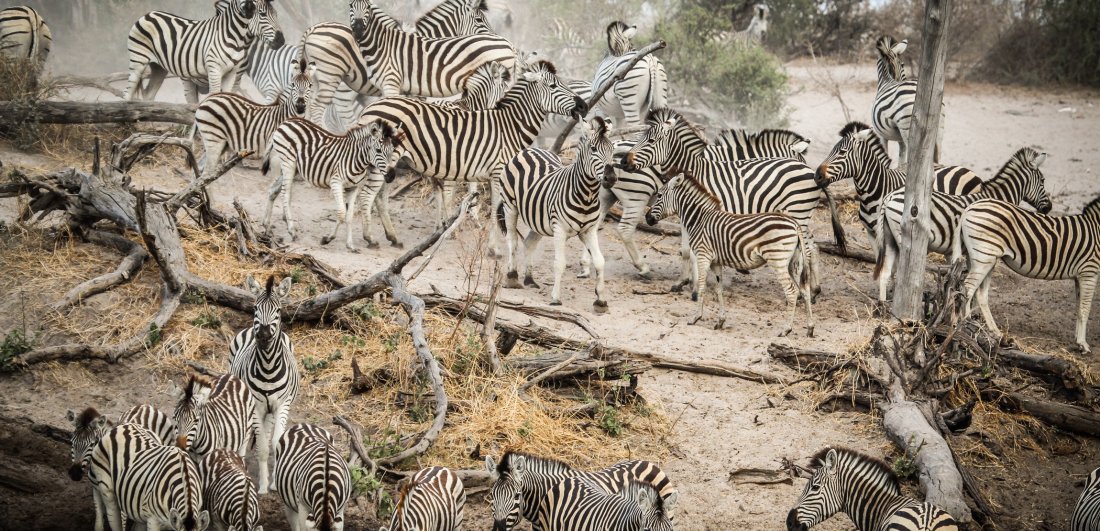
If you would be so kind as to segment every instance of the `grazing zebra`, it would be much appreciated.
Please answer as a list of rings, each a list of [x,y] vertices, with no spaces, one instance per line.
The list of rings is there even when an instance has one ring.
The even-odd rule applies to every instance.
[[[402,146],[413,170],[422,174],[442,181],[473,182],[490,182],[493,213],[499,200],[496,179],[503,172],[505,164],[517,153],[531,144],[546,116],[551,113],[581,117],[587,112],[587,104],[558,80],[555,69],[551,63],[541,60],[528,68],[493,109],[472,112],[444,108],[412,98],[384,98],[370,104],[359,119],[360,124],[380,119],[394,125],[402,124],[406,137]],[[447,136],[440,136],[439,131],[447,131]]]
[[[179,434],[178,446],[197,456],[203,456],[217,448],[225,448],[233,451],[243,458],[255,437],[256,425],[255,414],[256,402],[246,384],[234,374],[224,374],[211,382],[192,375],[184,388],[176,392],[178,401],[173,414]]]
[[[291,406],[299,390],[300,377],[297,371],[297,364],[290,338],[281,328],[281,300],[288,295],[291,285],[291,278],[286,278],[275,287],[274,277],[269,277],[264,287],[260,286],[253,277],[248,276],[246,283],[255,300],[253,326],[238,333],[230,345],[231,372],[247,384],[255,400],[255,419],[258,430],[256,438],[259,466],[259,494],[266,494],[269,486],[268,461],[271,446],[280,438],[285,428]]]
[[[36,10],[28,6],[19,6],[0,10],[0,54],[13,59],[25,59],[30,60],[40,69],[45,65],[52,46],[52,38],[50,30],[45,21]]]
[[[501,230],[506,236],[508,252],[508,269],[506,287],[520,289],[525,285],[537,286],[526,267],[526,259],[530,258],[542,236],[554,237],[555,261],[551,305],[560,305],[560,282],[566,263],[565,250],[566,238],[575,235],[582,240],[596,270],[596,300],[592,309],[599,314],[608,311],[604,292],[604,260],[598,244],[598,234],[600,209],[599,194],[601,186],[608,189],[614,184],[613,143],[608,139],[609,125],[604,119],[597,117],[590,122],[584,122],[575,163],[563,167],[557,155],[544,150],[531,148],[520,152],[508,163],[498,181],[502,194],[497,215]],[[520,218],[530,228],[524,242],[524,259],[516,266],[515,254],[518,243]],[[524,280],[522,285],[518,282],[522,272]]]
[[[144,72],[150,70],[148,85],[141,92],[144,99],[153,99],[167,74],[171,73],[183,80],[186,99],[190,103],[197,103],[199,86],[207,87],[212,93],[233,91],[237,71],[244,60],[252,40],[260,36],[274,48],[282,47],[284,41],[271,0],[233,0],[227,9],[218,9],[211,19],[196,21],[157,11],[151,12],[138,19],[131,28],[128,40],[129,74],[127,98],[133,100],[137,98]]]
[[[811,260],[807,265],[811,290],[815,295],[821,291],[817,277],[817,253],[809,226],[810,219],[822,196],[822,190],[815,182],[813,170],[800,161],[786,158],[756,159],[741,161],[715,161],[706,157],[707,142],[703,135],[678,112],[668,109],[658,109],[651,112],[647,120],[648,128],[625,156],[625,169],[632,172],[644,167],[654,167],[660,170],[672,168],[691,174],[708,190],[716,195],[726,211],[737,214],[751,214],[773,212],[788,214],[804,228],[803,237]],[[682,258],[686,260],[689,254],[682,248]],[[834,233],[840,224],[834,221]],[[676,291],[682,283],[672,287]],[[843,237],[837,234],[838,242]]]
[[[645,168],[633,173],[620,167],[615,184],[610,190],[601,191],[601,212],[606,213],[616,199],[622,204],[622,213],[616,229],[621,238],[631,260],[640,275],[647,276],[650,270],[649,265],[642,258],[633,237],[638,224],[642,222],[653,197],[664,183],[663,173],[654,168]],[[787,158],[805,163],[804,153],[810,145],[810,140],[796,133],[785,130],[765,130],[752,134],[740,129],[722,130],[712,143],[705,148],[704,157],[714,160],[736,161],[759,158]],[[834,230],[839,245],[843,245],[843,231],[830,196],[826,193],[830,205]],[[685,255],[682,265],[680,285],[685,286],[692,280],[690,262]],[[630,140],[615,143],[616,156],[623,156],[633,144]]]
[[[368,173],[387,174],[391,151],[382,148],[385,143],[393,144],[401,142],[396,131],[387,124],[377,122],[355,127],[343,135],[336,135],[305,119],[293,118],[280,125],[273,134],[262,167],[262,173],[267,176],[272,164],[272,156],[277,157],[281,172],[272,180],[264,216],[264,227],[269,231],[273,203],[281,190],[284,221],[292,240],[298,237],[290,207],[291,190],[295,176],[300,174],[302,178],[317,187],[330,189],[336,204],[336,220],[331,234],[322,238],[321,243],[325,245],[334,240],[341,225],[347,222],[346,248],[357,253],[352,236],[351,225],[358,200]],[[344,192],[351,189],[350,198],[346,198]],[[384,178],[392,182],[392,173]],[[363,236],[369,240],[369,234]]]
[[[1014,204],[1025,201],[1041,213],[1049,212],[1052,205],[1040,167],[1046,158],[1046,153],[1040,153],[1030,148],[1022,148],[1015,153],[992,179],[984,182],[980,192],[962,196],[933,192],[929,201],[930,223],[930,238],[928,242],[928,251],[947,254],[955,247],[953,243],[959,218],[967,206],[981,199],[995,199]],[[898,252],[904,206],[904,188],[885,195],[880,212],[879,226],[885,223],[886,229],[877,231],[882,241],[878,245],[879,253],[874,275],[879,281],[879,300],[885,302],[887,289],[894,270],[894,265]],[[961,257],[950,256],[951,262]]]
[[[840,132],[841,138],[817,169],[817,180],[822,188],[845,178],[853,178],[860,206],[859,213],[860,220],[871,238],[874,252],[878,253],[878,229],[879,211],[882,200],[889,193],[904,187],[906,180],[905,168],[890,169],[890,158],[883,143],[875,136],[867,125],[859,122],[850,122]],[[983,183],[972,171],[959,167],[943,167],[935,170],[934,191],[955,195],[963,195],[979,191]]]
[[[667,106],[667,75],[663,65],[657,57],[651,54],[644,57],[619,81],[602,97],[612,99],[614,106],[620,110],[626,125],[642,125],[651,110]],[[636,32],[636,27],[627,25],[620,21],[614,21],[608,25],[606,30],[608,53],[597,67],[591,86],[593,91],[611,81],[619,68],[632,60],[637,53],[633,48],[630,40]]]
[[[175,441],[176,425],[173,419],[152,405],[144,404],[133,407],[119,417],[118,424],[135,424],[148,430],[156,437],[160,444],[171,444]]]
[[[718,278],[715,289],[719,306],[719,317],[714,329],[721,329],[725,321],[725,308],[721,282],[722,267],[726,266],[745,271],[768,265],[775,273],[785,293],[788,310],[788,322],[780,337],[789,334],[792,329],[800,290],[804,298],[808,315],[808,336],[813,338],[814,322],[806,269],[810,260],[808,247],[803,236],[804,229],[798,221],[787,215],[774,213],[734,214],[723,210],[721,201],[688,173],[671,179],[658,195],[645,220],[651,225],[671,215],[679,215],[693,258],[696,282],[691,298],[699,302],[699,312],[688,324],[696,324],[703,316],[705,287],[708,271],[713,271]]]
[[[257,525],[260,512],[255,486],[249,476],[244,462],[240,457],[228,449],[220,448],[209,453],[198,462],[197,470],[201,479],[203,498],[212,521],[213,527],[220,530],[245,531],[262,531],[262,526]]]
[[[812,458],[818,467],[804,489],[796,505],[788,514],[786,521],[788,531],[805,531],[841,511],[846,512],[859,531],[958,531],[957,523],[949,514],[936,506],[901,495],[898,479],[889,466],[881,461],[852,450],[841,448],[825,448]]]
[[[877,64],[878,85],[871,111],[873,129],[885,148],[890,140],[899,143],[898,168],[904,170],[907,166],[908,155],[907,144],[912,121],[912,114],[916,92],[917,80],[908,78],[899,56],[907,49],[907,39],[897,43],[891,36],[882,36],[876,42],[876,49],[880,55]],[[934,151],[934,161],[939,162],[943,128],[941,123]]]
[[[1090,473],[1086,481],[1085,486],[1077,502],[1071,518],[1070,531],[1100,531],[1100,467]]]
[[[339,531],[343,529],[344,511],[351,494],[351,478],[348,466],[334,446],[331,434],[322,427],[306,424],[296,424],[287,429],[278,442],[273,479],[274,486],[284,504],[287,517],[292,529],[314,529],[322,531]]]
[[[567,478],[582,477],[597,485],[607,492],[619,492],[632,481],[644,482],[656,489],[664,500],[665,507],[670,508],[675,504],[678,494],[665,474],[657,465],[648,461],[638,460],[621,462],[597,472],[587,472],[575,469],[560,461],[518,452],[509,451],[504,454],[498,464],[491,456],[486,456],[485,464],[493,482],[489,494],[493,514],[495,531],[510,531],[520,523],[521,517],[536,525],[540,504],[549,490]]]
[[[676,496],[664,501],[652,485],[631,480],[619,492],[609,493],[585,478],[575,477],[564,480],[549,490],[540,505],[536,522],[532,528],[541,531],[572,531],[581,529],[635,531],[673,531],[670,510]]]
[[[269,141],[275,130],[286,120],[304,115],[312,90],[312,75],[315,65],[308,65],[300,59],[283,66],[293,73],[293,77],[280,94],[269,104],[258,104],[242,96],[231,93],[213,93],[201,103],[196,111],[195,122],[204,144],[204,171],[216,169],[226,148],[237,152],[249,151],[255,154],[266,153]]]
[[[103,529],[101,516],[105,513],[112,531],[125,531],[125,520],[136,520],[151,529],[167,528],[179,531],[203,531],[210,524],[209,512],[203,509],[202,487],[195,464],[184,450],[173,446],[161,445],[150,431],[133,424],[123,424],[113,428],[104,435],[93,451],[88,471],[96,500],[97,518],[96,531]]]
[[[967,255],[969,267],[964,283],[967,299],[965,314],[970,315],[972,298],[977,294],[978,304],[986,324],[993,333],[1000,334],[988,306],[989,288],[993,270],[1000,258],[1014,271],[1026,277],[1048,280],[1074,279],[1077,293],[1076,343],[1084,353],[1091,352],[1086,339],[1088,319],[1100,269],[1100,254],[1097,250],[1100,239],[1100,196],[1086,205],[1080,215],[1053,216],[1032,212],[1012,204],[992,199],[979,200],[966,208],[960,217],[953,256],[960,256],[964,248]]]
[[[67,419],[73,426],[71,441],[71,465],[69,469],[69,477],[74,481],[82,480],[95,446],[103,435],[113,427],[109,419],[101,414],[93,407],[88,407],[78,414],[70,410],[67,413]]]
[[[379,531],[457,531],[462,528],[464,508],[466,498],[463,484],[460,478],[446,467],[429,467],[419,471],[403,486],[388,527],[382,526]]]

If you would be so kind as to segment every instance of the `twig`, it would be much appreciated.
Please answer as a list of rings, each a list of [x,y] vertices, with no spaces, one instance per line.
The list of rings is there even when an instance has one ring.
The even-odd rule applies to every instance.
[[[481,328],[481,336],[482,342],[487,351],[487,355],[493,374],[498,375],[504,371],[494,338],[496,316],[496,312],[498,305],[498,298],[501,285],[502,277],[499,267],[499,262],[494,262],[494,266],[492,276],[492,284],[486,309],[486,318]]]
[[[351,448],[363,463],[367,465],[372,477],[379,469],[378,464],[369,456],[369,452],[362,446],[362,439],[361,430],[344,417],[338,415],[332,418],[333,423],[343,428],[348,432]]]
[[[102,245],[110,246],[126,254],[114,271],[86,281],[72,288],[60,301],[53,305],[53,309],[57,311],[79,304],[82,300],[107,291],[130,280],[143,265],[148,255],[141,246],[122,236],[97,230],[89,230],[86,235],[89,241]]]
[[[465,216],[468,210],[477,200],[479,196],[478,192],[474,191],[467,194],[461,203],[457,215],[452,217],[448,222],[439,238],[434,242],[434,246],[426,255],[423,261],[415,271],[408,277],[407,281],[411,282],[427,267],[436,252],[445,240],[447,240],[456,229]]]
[[[581,353],[580,351],[574,351],[572,355],[561,362],[547,369],[538,375],[530,379],[519,387],[518,392],[520,394],[524,394],[527,390],[536,385],[555,373],[556,373],[577,359]]]
[[[253,153],[249,151],[242,151],[235,154],[221,164],[212,172],[203,172],[207,175],[194,179],[188,186],[176,194],[164,204],[165,206],[172,215],[194,194],[205,190],[206,186],[226,173],[241,162],[245,158]]]

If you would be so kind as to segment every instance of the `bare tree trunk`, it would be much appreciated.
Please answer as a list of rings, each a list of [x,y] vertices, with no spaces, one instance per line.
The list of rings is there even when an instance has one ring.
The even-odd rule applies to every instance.
[[[941,124],[948,16],[951,8],[951,0],[926,0],[925,19],[922,40],[922,52],[915,104],[913,108],[911,127],[907,141],[909,152],[900,245],[901,250],[893,306],[893,313],[901,319],[919,319],[929,236],[930,218],[928,206],[933,180],[933,162],[936,143]]]
[[[16,123],[28,122],[74,124],[99,123],[167,122],[191,125],[194,121],[195,105],[158,102],[90,102],[44,101],[31,104],[7,101],[0,101],[0,123]]]

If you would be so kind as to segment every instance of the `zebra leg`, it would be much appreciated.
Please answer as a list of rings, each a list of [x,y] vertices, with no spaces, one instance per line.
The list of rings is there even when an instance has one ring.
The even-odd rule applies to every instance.
[[[454,181],[442,181],[437,202],[437,218],[436,229],[442,228],[447,212],[452,200],[454,187],[456,186]]]
[[[647,205],[643,203],[641,206],[637,205],[623,203],[623,211],[621,219],[617,226],[617,231],[630,258],[632,263],[637,270],[640,276],[647,277],[650,271],[649,265],[642,259],[634,238],[637,227],[644,217],[644,210]],[[606,212],[606,208],[602,211]]]
[[[818,276],[818,272],[820,268],[819,251],[808,225],[803,232],[804,236],[805,244],[808,248],[809,261],[805,265],[808,273],[812,302],[816,302],[817,297],[821,294],[820,282]]]
[[[301,517],[299,515],[301,510],[305,509],[307,515],[308,513],[308,508],[304,508],[300,504],[295,508],[285,507],[285,512],[291,531],[301,531],[302,527]]]
[[[344,179],[333,175],[330,181],[330,191],[336,205],[335,223],[330,234],[322,237],[321,244],[326,245],[335,239],[339,229],[347,217],[347,204],[345,200],[344,187]]]
[[[979,308],[986,323],[991,332],[1000,337],[1001,333],[994,320],[988,304],[989,289],[991,282],[992,274],[992,267],[989,272],[983,277],[980,283],[977,287],[977,296]]]
[[[785,261],[776,260],[771,262],[771,266],[784,293],[787,306],[788,318],[785,328],[777,336],[784,337],[790,334],[792,330],[799,298],[798,279],[792,277],[792,273],[789,260]],[[805,302],[809,310],[811,301],[809,299]]]
[[[286,224],[289,237],[291,241],[297,240],[297,234],[294,225],[293,215],[290,209],[291,194],[293,183],[297,168],[297,163],[294,161],[287,160],[282,162],[282,196],[283,218]]]
[[[283,184],[281,174],[275,177],[269,186],[268,195],[264,213],[263,222],[265,232],[270,235],[271,233],[271,216],[273,205],[276,199],[282,191]]]
[[[710,271],[715,275],[715,289],[717,297],[718,307],[718,319],[714,327],[715,330],[720,330],[724,327],[725,319],[725,308],[724,297],[721,273],[722,273],[722,267],[713,263]]]
[[[681,270],[680,277],[677,282],[671,287],[670,291],[674,292],[678,292],[682,291],[684,287],[691,284],[693,273],[698,278],[698,273],[697,269],[693,269],[692,262],[692,254],[687,237],[686,230],[681,229]],[[695,300],[694,293],[693,300]]]
[[[581,255],[580,270],[577,275],[577,278],[589,278],[591,275],[591,267],[592,257],[587,248],[583,248]]]
[[[695,288],[692,294],[692,300],[698,302],[698,314],[687,323],[693,325],[702,319],[704,311],[704,298],[707,276],[707,272],[710,270],[711,258],[694,253],[694,260]]]
[[[92,493],[95,512],[95,518],[94,531],[104,531],[104,524],[106,520],[106,506],[104,498],[97,486],[93,485]]]
[[[362,224],[362,237],[367,243],[368,248],[376,248],[379,244],[370,237],[375,201],[380,199],[379,194],[381,187],[375,185],[372,177],[368,177],[369,184],[367,184],[359,197],[361,215],[363,219]],[[381,204],[379,206],[381,211]]]
[[[898,250],[896,246],[886,242],[883,242],[883,249],[879,254],[881,262],[877,268],[879,288],[878,300],[880,305],[885,305],[887,298],[887,292],[893,276]],[[890,227],[882,227],[882,230],[890,231]],[[889,233],[884,233],[884,236],[890,237]]]
[[[125,93],[125,99],[129,101],[134,101],[138,100],[141,89],[141,84],[143,73],[148,65],[146,64],[131,62],[127,83],[127,89]],[[153,83],[150,77],[150,85]]]
[[[155,517],[151,517],[146,523],[145,526],[146,531],[160,531],[160,526],[159,522]]]
[[[566,264],[565,248],[568,235],[567,230],[558,223],[555,223],[553,228],[554,250],[554,261],[553,265],[554,283],[552,289],[550,306],[558,306],[562,304],[560,300],[560,285]],[[525,276],[525,285],[528,279]],[[530,234],[534,234],[533,230]]]
[[[270,475],[269,458],[272,446],[271,431],[271,425],[272,415],[267,411],[266,398],[262,397],[257,400],[255,412],[257,423],[257,433],[256,437],[257,457],[259,471],[258,494],[263,495],[269,492]]]
[[[345,204],[346,242],[347,249],[358,254],[358,249],[353,245],[352,230],[354,216],[358,202],[358,198],[361,192],[365,178],[359,182],[361,183],[353,188]]]
[[[519,272],[523,277],[523,282],[524,286],[529,286],[537,289],[541,287],[533,278],[530,272],[527,268],[527,264],[537,248],[538,243],[542,240],[542,235],[537,233],[533,230],[530,230],[524,240],[524,244],[525,250],[523,258],[520,262]],[[564,255],[563,253],[562,264],[564,270]],[[555,268],[558,266],[555,260]]]
[[[198,103],[198,87],[195,83],[187,81],[183,81],[183,89],[186,102],[193,105]]]
[[[100,493],[103,497],[104,505],[107,515],[109,525],[112,531],[125,531],[125,525],[120,507],[117,499],[113,493]]]
[[[389,184],[383,184],[381,189],[375,199],[379,214],[384,230],[385,236],[392,246],[398,248],[404,248],[404,245],[399,241],[390,215],[388,206],[389,198]]]
[[[609,310],[604,290],[605,286],[605,279],[604,272],[605,260],[599,247],[598,238],[598,223],[591,226],[587,232],[582,235],[587,251],[591,256],[593,265],[596,271],[596,284],[595,288],[596,300],[593,305],[593,311],[596,313],[605,313]]]
[[[1088,322],[1092,301],[1094,297],[1097,280],[1097,276],[1092,275],[1085,277],[1077,277],[1076,282],[1078,301],[1078,307],[1076,327],[1076,342],[1079,348],[1085,353],[1091,353],[1086,336]]]
[[[519,244],[518,221],[518,212],[514,209],[510,208],[506,205],[502,204],[499,208],[503,210],[505,235],[507,254],[506,268],[507,272],[505,283],[505,288],[516,289],[522,289],[523,285],[519,281],[519,274],[516,265],[517,259],[516,254]]]

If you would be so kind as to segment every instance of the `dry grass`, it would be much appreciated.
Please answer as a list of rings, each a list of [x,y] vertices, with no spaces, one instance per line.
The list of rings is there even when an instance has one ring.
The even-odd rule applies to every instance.
[[[404,463],[406,467],[434,464],[463,468],[482,466],[469,455],[476,446],[485,454],[517,449],[558,458],[586,467],[604,465],[634,455],[660,460],[668,454],[662,440],[669,428],[662,413],[644,405],[601,408],[594,418],[567,412],[579,402],[542,388],[531,389],[524,399],[516,393],[524,378],[513,373],[495,377],[485,367],[482,344],[474,327],[430,310],[425,321],[429,344],[445,371],[445,385],[451,404],[447,426],[433,448],[416,463]],[[344,415],[363,426],[366,446],[379,457],[393,454],[412,443],[430,425],[434,404],[429,385],[418,378],[416,357],[404,324],[408,319],[401,310],[383,302],[368,301],[340,310],[335,315],[336,324],[296,324],[289,327],[303,377],[302,391],[294,407],[293,418],[328,424],[333,415]],[[130,336],[157,310],[160,279],[154,264],[148,263],[133,282],[95,297],[65,314],[44,309],[75,284],[114,268],[119,257],[90,244],[74,243],[65,235],[51,236],[41,231],[27,231],[0,243],[0,265],[9,273],[0,282],[2,291],[23,290],[26,311],[43,315],[38,346],[76,340],[110,344]],[[188,372],[187,360],[220,372],[228,366],[228,343],[236,331],[250,324],[252,317],[185,296],[184,304],[165,328],[160,342],[133,362],[142,368],[179,381]],[[271,274],[296,278],[289,298],[298,300],[327,289],[321,280],[284,257],[267,266],[237,260],[236,243],[224,234],[183,227],[184,245],[190,269],[205,278],[239,286],[249,273],[261,279]],[[33,368],[50,380],[87,387],[98,386],[95,373],[77,364],[49,364]],[[360,395],[350,394],[351,360],[355,358],[365,375],[389,373],[389,380]],[[607,434],[607,429],[622,426],[618,437]],[[529,349],[521,348],[511,355],[521,355]]]

